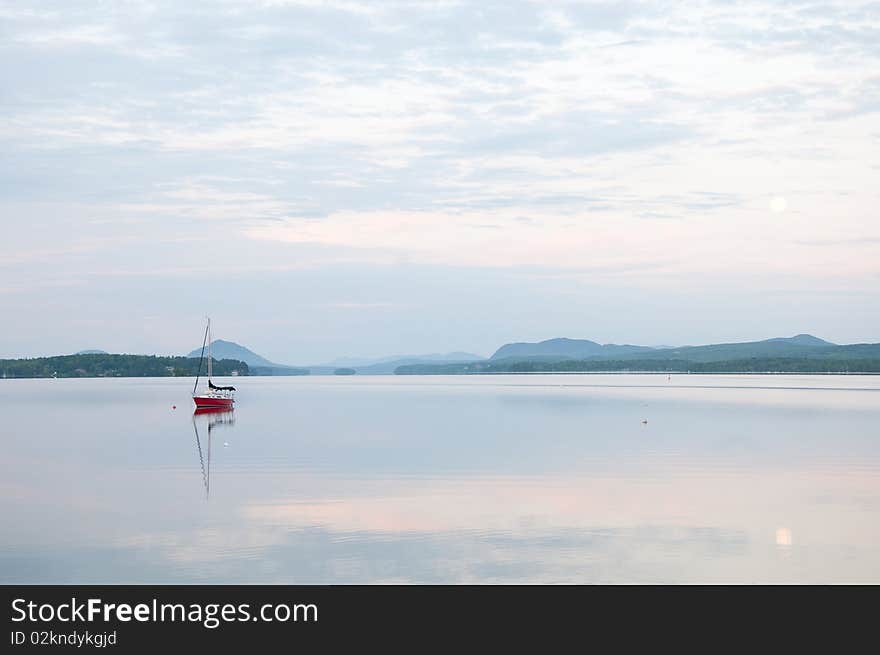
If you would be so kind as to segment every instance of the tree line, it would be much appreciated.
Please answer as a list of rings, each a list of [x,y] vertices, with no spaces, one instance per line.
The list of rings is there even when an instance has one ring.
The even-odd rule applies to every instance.
[[[169,377],[178,376],[191,377],[196,375],[200,362],[198,358],[117,354],[82,354],[24,359],[8,359],[0,360],[0,376],[7,378],[88,377]],[[212,360],[213,373],[218,376],[249,375],[248,365],[244,362],[230,359]],[[202,375],[206,374],[206,365],[202,363]]]
[[[880,358],[858,358],[854,359],[832,358],[822,359],[810,357],[755,357],[711,362],[698,362],[681,359],[567,360],[554,362],[529,360],[519,361],[491,361],[447,364],[421,364],[403,365],[394,370],[396,375],[459,374],[574,372],[620,372],[701,373],[880,373]]]

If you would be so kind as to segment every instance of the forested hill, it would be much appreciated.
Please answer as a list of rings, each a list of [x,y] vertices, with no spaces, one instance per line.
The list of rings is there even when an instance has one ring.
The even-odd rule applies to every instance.
[[[505,344],[501,347],[491,356],[491,360],[512,359],[522,360],[532,358],[585,359],[596,357],[610,358],[625,355],[631,355],[636,356],[641,353],[653,351],[650,347],[634,345],[602,344],[585,339],[555,338],[536,343],[521,342]]]
[[[490,358],[494,361],[518,361],[533,360],[550,361],[600,359],[605,360],[618,359],[639,360],[643,359],[680,360],[707,362],[752,358],[801,357],[825,356],[839,351],[840,346],[808,334],[799,334],[792,337],[778,337],[760,341],[712,344],[699,346],[667,347],[651,347],[631,345],[603,344],[583,339],[556,338],[536,343],[525,342],[505,344]]]
[[[598,344],[587,340],[555,339],[543,342],[506,344],[490,360],[456,363],[422,363],[397,367],[395,374],[450,374],[625,371],[640,372],[765,373],[880,373],[880,343],[837,345],[807,334],[799,334],[792,337],[781,337],[753,342],[713,344],[700,346],[652,348]]]
[[[0,360],[0,377],[8,378],[83,377],[154,377],[195,376],[199,366],[199,358],[114,354],[77,354],[71,355],[25,359],[10,359]],[[213,372],[214,376],[249,375],[249,369],[247,363],[237,360],[223,359],[213,361]],[[202,375],[206,371],[203,364]]]

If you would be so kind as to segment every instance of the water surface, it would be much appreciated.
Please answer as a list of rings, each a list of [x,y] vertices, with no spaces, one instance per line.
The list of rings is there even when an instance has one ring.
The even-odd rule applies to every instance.
[[[178,379],[0,380],[0,582],[49,583],[252,583],[815,582],[880,582],[880,376],[501,375],[487,376],[237,378],[238,408],[231,414],[193,415],[189,381]]]

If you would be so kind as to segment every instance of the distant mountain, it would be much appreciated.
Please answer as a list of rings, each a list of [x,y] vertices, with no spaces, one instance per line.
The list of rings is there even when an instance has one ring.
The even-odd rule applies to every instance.
[[[103,355],[110,354],[105,351],[96,349],[90,349],[86,350],[82,350],[73,354],[78,355],[92,355],[96,354]]]
[[[632,345],[600,344],[591,340],[560,338],[552,339],[536,343],[515,343],[503,345],[490,360],[519,360],[562,361],[568,359],[678,359],[702,362],[729,360],[746,357],[795,356],[809,353],[818,348],[834,348],[835,344],[808,334],[799,334],[792,337],[777,337],[761,341],[661,348]]]
[[[327,364],[307,366],[312,375],[325,375],[336,374],[336,370],[340,368],[352,369],[357,375],[386,375],[393,374],[397,367],[421,364],[459,364],[471,362],[483,362],[484,358],[468,353],[449,353],[443,354],[404,356],[388,359],[383,358],[372,363],[351,363],[356,362],[372,361],[351,358],[335,360],[336,364]],[[343,366],[338,362],[346,362],[350,362]]]
[[[464,352],[452,352],[448,353],[435,353],[419,355],[394,355],[375,358],[364,358],[348,357],[338,358],[324,364],[317,365],[311,368],[348,367],[356,368],[401,361],[422,361],[429,362],[440,361],[449,362],[482,361],[484,357],[476,354]]]
[[[618,357],[624,355],[649,352],[655,350],[646,346],[607,344],[600,344],[596,342],[584,339],[555,338],[536,343],[512,343],[502,346],[491,356],[490,360],[509,359],[553,358],[562,359],[586,359],[598,357]]]
[[[645,359],[679,359],[696,362],[707,362],[759,357],[788,357],[811,356],[818,354],[828,354],[840,346],[808,334],[800,334],[792,337],[780,337],[751,342],[729,343],[652,350],[638,356]],[[632,355],[624,358],[631,359]]]
[[[396,374],[450,374],[503,373],[603,371],[782,372],[880,372],[880,344],[861,344],[837,345],[808,334],[800,334],[792,337],[780,337],[751,342],[716,344],[657,349],[637,346],[602,345],[588,340],[554,339],[536,344],[521,343],[504,345],[488,360],[455,364],[450,363],[406,364],[395,370]]]
[[[355,367],[357,374],[364,375],[382,375],[393,374],[398,367],[419,364],[460,364],[479,361],[486,361],[481,357],[471,357],[460,359],[448,359],[444,357],[437,357],[431,360],[425,356],[416,356],[379,362],[368,366],[359,366]]]
[[[432,361],[454,361],[458,362],[465,361],[480,361],[486,358],[483,356],[471,353],[458,351],[448,353],[442,354],[432,354],[411,356],[413,358]]]
[[[520,363],[528,363],[532,369],[546,363],[548,371],[557,363],[584,361],[595,362],[614,361],[625,367],[627,362],[641,362],[643,367],[662,360],[697,364],[738,361],[760,358],[860,359],[877,356],[875,346],[862,344],[839,346],[809,334],[800,334],[790,337],[776,337],[760,341],[660,348],[628,344],[603,344],[585,339],[556,338],[534,343],[523,342],[504,344],[488,359],[466,352],[435,353],[375,358],[340,358],[326,364],[304,367],[295,367],[274,363],[237,343],[221,340],[211,342],[215,360],[226,359],[242,361],[249,365],[251,375],[332,375],[339,369],[352,369],[359,375],[387,375],[403,368],[410,370],[431,370],[436,367],[452,370],[472,371],[516,368]],[[187,357],[199,357],[201,347],[191,351]]]
[[[233,342],[221,340],[214,340],[211,345],[212,349],[212,356],[214,360],[229,359],[243,361],[251,367],[282,368],[289,368],[284,365],[276,364],[267,360],[245,347]],[[191,358],[197,358],[201,356],[202,348],[198,347],[185,356]],[[207,355],[207,347],[205,351]]]
[[[768,339],[763,342],[757,342],[760,343],[784,343],[802,346],[835,346],[836,344],[819,338],[809,334],[799,334],[792,337],[780,337]]]

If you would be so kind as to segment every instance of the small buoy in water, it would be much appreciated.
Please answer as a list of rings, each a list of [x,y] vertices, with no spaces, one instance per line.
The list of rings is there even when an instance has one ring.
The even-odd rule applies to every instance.
[[[644,419],[640,422],[643,424],[647,424],[647,419]]]
[[[176,405],[172,405],[172,408],[173,410],[176,409]]]

